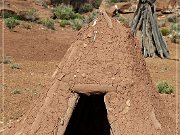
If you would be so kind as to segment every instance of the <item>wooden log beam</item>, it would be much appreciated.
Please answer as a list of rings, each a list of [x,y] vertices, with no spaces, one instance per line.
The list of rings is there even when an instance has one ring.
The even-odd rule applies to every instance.
[[[110,85],[106,85],[94,84],[75,84],[73,88],[72,87],[72,91],[74,91],[78,93],[90,94],[91,93],[100,93],[115,92],[116,90],[116,88]]]

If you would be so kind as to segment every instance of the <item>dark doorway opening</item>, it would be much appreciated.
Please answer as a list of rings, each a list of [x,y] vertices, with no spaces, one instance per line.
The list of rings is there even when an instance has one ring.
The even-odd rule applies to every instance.
[[[78,103],[75,108],[69,122],[64,135],[110,135],[110,125],[107,118],[107,112],[106,107],[104,101],[104,94],[96,94],[88,96],[84,94],[79,94],[80,96]]]

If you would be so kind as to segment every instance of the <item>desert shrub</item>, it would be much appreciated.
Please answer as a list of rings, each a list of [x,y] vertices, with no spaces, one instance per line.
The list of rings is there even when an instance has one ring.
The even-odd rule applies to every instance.
[[[180,32],[175,32],[171,33],[170,37],[171,41],[171,42],[175,43],[180,44]]]
[[[101,0],[95,0],[95,3],[94,1],[93,6],[97,9],[98,9],[101,3]]]
[[[80,30],[82,28],[83,24],[83,20],[81,19],[73,19],[75,20],[71,20],[70,26],[71,25],[73,29],[78,30]]]
[[[5,56],[1,61],[0,63],[7,64],[11,64],[13,62],[11,57],[9,56]]]
[[[85,13],[94,11],[93,10],[93,5],[88,3],[84,3],[84,4],[80,6],[79,11],[81,13]]]
[[[99,13],[98,11],[94,11],[92,12],[88,15],[85,15],[83,18],[84,23],[88,24],[89,23],[93,21],[97,16]]]
[[[60,26],[63,27],[67,26],[65,25],[70,25],[71,24],[70,20],[61,20],[60,22]]]
[[[10,69],[21,69],[21,66],[18,64],[13,63],[10,67],[12,68]]]
[[[158,21],[158,26],[161,27],[165,27],[166,26],[166,22],[164,21]]]
[[[31,29],[32,28],[32,24],[29,22],[23,22],[22,24],[23,28],[27,29]]]
[[[29,21],[33,21],[31,22],[38,20],[39,19],[38,14],[36,9],[31,9],[23,13],[24,19]]]
[[[5,21],[5,25],[11,30],[13,30],[19,23],[20,22],[16,19],[12,17],[8,18],[6,18]]]
[[[81,18],[80,14],[74,12],[73,7],[70,5],[66,5],[62,4],[58,6],[54,9],[54,14],[58,19],[67,20],[78,18]]]
[[[166,82],[161,82],[157,84],[157,88],[159,93],[164,94],[170,94],[174,92],[174,87],[170,84]]]
[[[21,94],[21,90],[17,89],[15,89],[10,93],[15,94]]]
[[[171,31],[177,31],[178,32],[179,31],[180,33],[180,23],[177,23],[171,26]]]
[[[162,29],[160,30],[163,36],[166,36],[170,34],[170,31],[167,29]]]
[[[45,1],[46,0],[35,0],[35,3],[40,6],[43,6],[44,8],[48,8],[48,6]]]
[[[46,28],[50,29],[54,30],[55,29],[54,26],[54,20],[50,18],[46,18],[42,20],[42,22],[43,26],[48,27]]]
[[[17,13],[7,12],[2,12],[1,11],[0,16],[4,18],[4,19],[12,17],[13,18],[17,20],[22,20],[24,18],[22,16],[15,14]],[[3,15],[2,16],[2,14],[3,14]]]
[[[109,2],[116,3],[119,1],[117,0],[112,0]]]
[[[178,21],[177,16],[175,14],[174,16],[170,16],[167,18],[168,22],[175,23]]]
[[[125,17],[119,14],[116,15],[117,20],[118,20],[123,23],[125,24],[129,24],[129,20]]]

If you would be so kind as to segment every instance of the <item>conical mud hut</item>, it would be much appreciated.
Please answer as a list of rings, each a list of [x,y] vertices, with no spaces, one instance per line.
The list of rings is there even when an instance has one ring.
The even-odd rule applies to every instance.
[[[170,135],[174,134],[175,128],[175,123],[168,114],[168,110],[164,110],[164,104],[161,100],[153,85],[149,72],[146,68],[146,64],[140,50],[140,46],[137,41],[133,37],[129,29],[124,26],[116,20],[112,18],[112,28],[110,28],[104,16],[100,16],[97,20],[88,26],[83,28],[79,33],[76,41],[70,47],[54,73],[49,88],[44,92],[36,103],[14,128],[12,127],[13,130],[6,130],[7,134],[12,135]]]

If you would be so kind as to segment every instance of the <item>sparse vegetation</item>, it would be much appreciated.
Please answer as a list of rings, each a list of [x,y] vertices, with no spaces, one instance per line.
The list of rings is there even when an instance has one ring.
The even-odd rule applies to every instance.
[[[81,13],[85,13],[94,11],[93,10],[93,5],[88,3],[84,3],[84,4],[80,6],[79,11]]]
[[[175,31],[180,32],[180,23],[177,23],[171,26],[171,31]]]
[[[170,94],[174,92],[174,87],[170,84],[166,82],[161,82],[157,84],[157,88],[159,93],[164,94]]]
[[[170,36],[169,36],[172,42],[174,43],[178,43],[179,45],[180,41],[180,23],[177,23],[171,26],[171,32]]]
[[[125,17],[120,14],[117,14],[116,16],[117,20],[118,20],[123,23],[125,24],[129,24],[130,21]]]
[[[85,15],[83,19],[84,23],[88,24],[94,20],[97,16],[99,13],[98,11],[94,11],[92,12],[88,15]]]
[[[10,93],[15,94],[21,94],[21,90],[17,89],[15,89]]]
[[[158,27],[165,27],[166,25],[166,21],[158,21]]]
[[[1,11],[0,16],[4,18],[4,19],[12,17],[13,18],[17,20],[22,20],[24,18],[22,16],[15,14],[17,13],[8,12],[4,12],[3,16]]]
[[[67,26],[65,25],[70,25],[71,24],[70,20],[61,20],[60,22],[60,26],[63,27]]]
[[[58,6],[54,9],[54,15],[59,19],[65,20],[69,20],[78,18],[82,18],[80,14],[74,12],[73,7],[70,5],[66,5],[62,4]]]
[[[38,14],[36,9],[31,9],[27,11],[22,14],[22,17],[23,15],[25,20],[34,22],[35,21],[38,19],[39,19]]]
[[[180,32],[173,32],[170,36],[171,41],[174,43],[180,44]]]
[[[75,20],[71,20],[71,24],[72,28],[76,30],[80,30],[81,29],[83,24],[83,20],[81,19],[73,19]]]
[[[35,0],[35,2],[36,4],[45,8],[48,8],[48,6],[44,0]]]
[[[101,3],[101,0],[95,0],[95,3],[94,1],[93,6],[97,9],[98,9]]]
[[[42,20],[42,24],[48,28],[49,29],[55,30],[53,29],[55,29],[54,24],[54,20],[50,18],[46,18]]]
[[[13,63],[10,67],[12,68],[10,69],[21,69],[21,66],[18,64]]]
[[[23,22],[22,25],[25,29],[31,29],[32,28],[32,24],[29,22]]]
[[[170,33],[171,32],[167,29],[162,29],[160,30],[163,36],[168,36]]]
[[[7,64],[11,64],[12,62],[12,58],[9,56],[5,56],[3,60],[2,58],[2,61],[0,63]]]
[[[175,23],[179,22],[178,21],[178,20],[176,15],[172,15],[174,16],[170,16],[167,18],[168,22]]]
[[[5,21],[5,25],[12,31],[19,23],[19,21],[13,17],[9,17],[11,18],[6,18]]]

